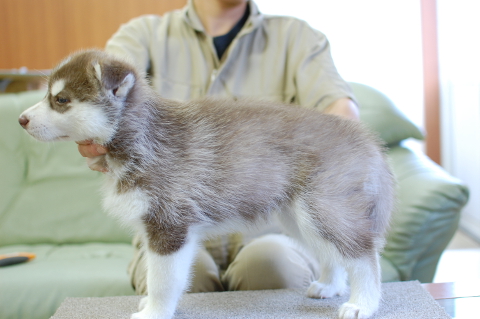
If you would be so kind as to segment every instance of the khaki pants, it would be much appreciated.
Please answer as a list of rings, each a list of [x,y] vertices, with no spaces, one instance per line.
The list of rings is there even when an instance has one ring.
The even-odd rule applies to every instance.
[[[295,242],[285,235],[277,234],[271,234],[254,239],[243,247],[239,251],[228,266],[225,271],[221,271],[215,262],[211,254],[204,248],[200,249],[193,267],[193,277],[189,292],[205,292],[239,290],[255,290],[289,288],[308,288],[311,282],[319,278],[319,266],[316,260],[306,252]],[[145,262],[143,257],[144,253],[137,239],[134,243],[137,248],[133,259],[129,267],[129,273],[133,287],[139,295],[147,295]]]

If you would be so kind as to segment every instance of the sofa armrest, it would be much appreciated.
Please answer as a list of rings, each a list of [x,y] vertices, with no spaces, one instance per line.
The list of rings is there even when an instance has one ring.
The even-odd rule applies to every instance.
[[[391,147],[388,153],[393,171],[397,179],[397,195],[398,199],[397,208],[393,214],[391,228],[387,236],[387,243],[384,250],[383,257],[389,260],[398,270],[401,280],[418,280],[422,282],[432,282],[439,259],[457,229],[461,210],[468,200],[468,189],[457,179],[450,175],[426,156],[401,145]]]

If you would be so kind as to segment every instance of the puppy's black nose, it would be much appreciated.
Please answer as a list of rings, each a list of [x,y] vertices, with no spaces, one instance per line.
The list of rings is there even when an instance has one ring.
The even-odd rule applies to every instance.
[[[29,122],[29,119],[24,116],[21,116],[18,121],[19,121],[19,123],[23,128],[27,128],[26,127]]]

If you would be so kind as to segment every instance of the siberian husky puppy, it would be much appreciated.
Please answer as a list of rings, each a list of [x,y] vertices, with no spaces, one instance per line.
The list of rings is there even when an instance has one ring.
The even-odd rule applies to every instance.
[[[190,268],[200,241],[208,237],[238,230],[241,225],[252,225],[277,215],[288,234],[299,241],[317,257],[322,266],[321,277],[310,285],[306,295],[313,298],[327,298],[347,293],[347,273],[351,289],[349,301],[343,304],[339,312],[339,318],[368,318],[378,309],[381,296],[379,258],[394,202],[394,181],[379,141],[359,123],[308,109],[264,101],[203,99],[183,102],[164,99],[153,91],[142,74],[126,61],[101,51],[89,50],[74,54],[59,64],[50,76],[47,95],[44,99],[21,114],[19,121],[29,134],[41,141],[80,141],[90,139],[107,147],[110,152],[101,159],[108,168],[104,190],[104,208],[143,236],[147,252],[147,276],[148,296],[142,300],[139,311],[132,318],[153,319],[170,318],[174,315],[177,303],[189,284]]]

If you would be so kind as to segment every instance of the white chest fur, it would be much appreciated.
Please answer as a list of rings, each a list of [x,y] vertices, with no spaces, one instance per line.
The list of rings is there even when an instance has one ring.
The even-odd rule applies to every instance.
[[[103,206],[106,211],[127,226],[132,227],[138,232],[142,227],[142,217],[148,212],[150,204],[149,197],[145,192],[137,188],[132,189],[121,193],[117,192],[117,180],[113,177],[107,177],[103,188],[104,194]]]

